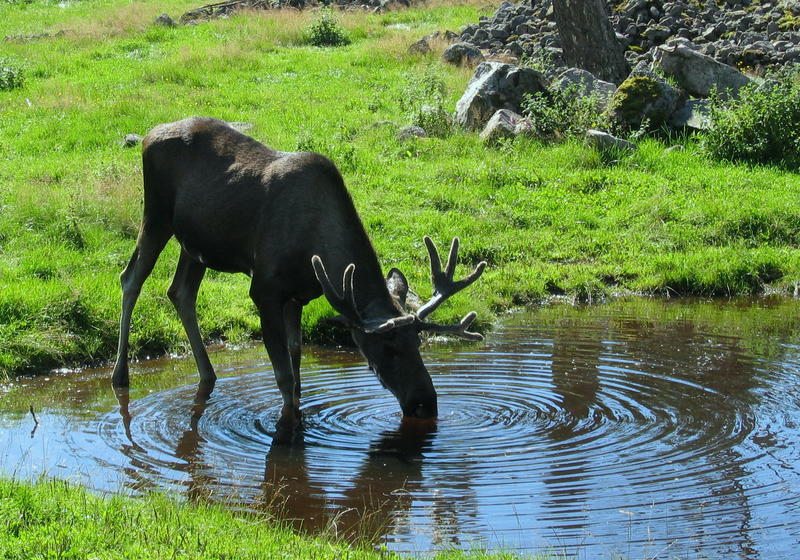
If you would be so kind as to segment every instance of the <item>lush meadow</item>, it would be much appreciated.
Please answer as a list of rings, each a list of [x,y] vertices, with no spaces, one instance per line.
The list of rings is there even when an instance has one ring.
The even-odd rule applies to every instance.
[[[409,55],[408,44],[433,31],[460,28],[497,8],[480,1],[431,2],[418,8],[382,14],[345,14],[339,20],[353,42],[333,49],[310,46],[307,32],[315,17],[312,13],[270,12],[246,13],[193,26],[171,28],[154,25],[153,19],[164,11],[175,17],[200,3],[186,0],[80,0],[60,3],[48,0],[0,0],[0,57],[18,71],[22,84],[0,91],[0,376],[109,359],[115,351],[119,294],[118,276],[133,250],[141,211],[140,149],[121,146],[126,133],[145,134],[153,125],[197,114],[253,124],[248,134],[280,150],[318,150],[337,161],[385,267],[401,267],[422,296],[430,293],[423,234],[443,244],[460,235],[465,266],[484,259],[491,264],[483,279],[438,312],[448,319],[475,308],[486,330],[496,312],[560,295],[575,301],[593,301],[619,293],[721,296],[779,291],[791,294],[800,278],[800,178],[784,169],[713,162],[692,138],[681,139],[687,149],[667,152],[665,140],[643,140],[634,154],[610,160],[574,141],[548,145],[528,138],[486,147],[474,133],[455,131],[438,138],[397,140],[397,129],[410,123],[423,104],[438,103],[452,111],[472,72],[440,63],[437,54]],[[146,285],[135,314],[132,346],[139,356],[186,349],[185,338],[166,294],[178,249],[172,242]],[[237,342],[259,336],[259,324],[247,295],[247,278],[211,273],[202,285],[198,309],[205,337]],[[303,324],[309,339],[326,340],[331,336],[316,324],[330,309],[320,300],[309,305]]]

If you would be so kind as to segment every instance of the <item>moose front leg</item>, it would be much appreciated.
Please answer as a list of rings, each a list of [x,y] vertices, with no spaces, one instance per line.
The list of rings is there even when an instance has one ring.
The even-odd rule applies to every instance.
[[[301,322],[303,305],[295,300],[290,300],[284,306],[284,319],[287,332],[287,337],[288,347],[292,364],[292,371],[294,379],[294,396],[295,402],[299,404],[301,393],[300,366],[301,360],[302,336],[302,327]]]
[[[261,321],[263,341],[272,364],[278,388],[283,399],[282,418],[299,418],[299,392],[295,393],[295,378],[289,344],[289,339],[285,316],[285,308],[286,302],[278,300],[269,300],[259,297],[258,292],[251,287],[251,296],[259,311]]]

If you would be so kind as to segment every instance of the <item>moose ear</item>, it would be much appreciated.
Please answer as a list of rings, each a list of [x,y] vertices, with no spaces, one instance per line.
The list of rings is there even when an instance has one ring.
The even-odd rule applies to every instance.
[[[386,282],[387,288],[389,292],[400,304],[404,309],[406,304],[406,299],[408,295],[409,291],[408,281],[401,271],[396,268],[392,268],[387,275]]]

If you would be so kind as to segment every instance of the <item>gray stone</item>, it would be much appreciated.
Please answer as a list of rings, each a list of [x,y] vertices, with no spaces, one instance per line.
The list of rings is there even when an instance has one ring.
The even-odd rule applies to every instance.
[[[508,109],[520,113],[524,95],[546,91],[546,80],[542,72],[529,68],[521,68],[510,64],[495,62],[483,62],[477,68],[464,93],[456,105],[456,121],[459,125],[469,128],[481,128],[498,109]]]
[[[671,116],[668,123],[675,128],[689,128],[695,130],[709,130],[713,127],[709,116],[710,110],[710,104],[708,100],[702,99],[690,99],[680,108],[675,111]]]
[[[598,130],[590,129],[585,133],[585,141],[589,146],[602,151],[612,151],[629,152],[637,149],[636,145],[623,139],[614,136],[606,132]]]
[[[491,117],[480,134],[480,138],[488,143],[492,143],[504,138],[513,138],[520,134],[530,131],[532,127],[530,120],[508,109],[500,109]]]
[[[566,91],[571,90],[576,94],[582,97],[595,96],[598,101],[598,109],[602,110],[606,108],[612,97],[617,87],[615,84],[601,80],[586,70],[575,68],[570,68],[559,74],[551,86],[551,88],[561,91]]]
[[[423,138],[427,136],[426,131],[422,128],[418,126],[409,126],[403,128],[398,131],[397,136],[398,140],[405,141],[414,138]]]
[[[723,98],[737,95],[740,89],[751,82],[750,78],[732,67],[721,63],[710,57],[681,45],[662,45],[656,49],[655,62],[667,76],[674,78],[682,88],[691,94],[698,97],[707,97],[713,89],[717,90]]]
[[[672,35],[670,28],[663,25],[654,25],[649,27],[645,30],[644,34],[648,41],[655,43],[659,43],[664,41]]]
[[[253,128],[254,124],[246,122],[230,121],[226,123],[232,128],[233,128],[239,132],[243,133]]]
[[[137,145],[142,142],[143,136],[133,133],[129,133],[124,136],[121,142],[123,147],[133,147]]]
[[[154,19],[154,24],[169,27],[175,27],[178,25],[173,18],[166,13],[162,13]]]
[[[442,54],[442,59],[446,62],[459,66],[473,67],[483,62],[485,58],[479,49],[466,42],[460,42],[449,46]]]

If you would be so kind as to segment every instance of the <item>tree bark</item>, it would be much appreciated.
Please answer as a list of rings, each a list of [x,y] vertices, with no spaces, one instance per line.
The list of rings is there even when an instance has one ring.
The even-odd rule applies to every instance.
[[[610,14],[606,0],[553,0],[553,9],[562,45],[564,61],[569,65],[586,70],[603,80],[619,84],[628,76],[628,64],[624,57],[624,49],[617,39],[609,18]]]

